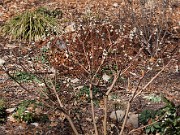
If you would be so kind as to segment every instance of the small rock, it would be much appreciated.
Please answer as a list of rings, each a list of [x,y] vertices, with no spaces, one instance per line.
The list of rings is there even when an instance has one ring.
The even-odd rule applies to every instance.
[[[111,112],[110,117],[113,121],[114,120],[122,121],[125,115],[125,111],[121,110],[119,110]]]
[[[67,46],[65,42],[61,40],[57,40],[56,42],[56,46],[62,51],[62,50],[66,50],[67,48]]]
[[[43,87],[41,86],[45,86],[45,83],[39,83],[38,86]]]
[[[7,118],[8,120],[8,121],[12,122],[16,122],[16,120],[12,115]]]
[[[125,124],[130,125],[131,125],[135,128],[139,127],[138,126],[138,114],[132,113],[134,112],[129,112],[128,115],[127,123]],[[125,111],[123,110],[118,110],[115,112],[116,111],[111,112],[110,117],[112,120],[117,120],[123,122],[125,115]]]
[[[74,89],[78,89],[79,90],[83,88],[85,86],[79,86]]]
[[[127,124],[132,124],[134,128],[137,128],[138,126],[138,114],[132,113],[134,112],[129,112],[128,117]]]
[[[90,118],[86,118],[86,121],[91,122],[92,122],[92,119]]]

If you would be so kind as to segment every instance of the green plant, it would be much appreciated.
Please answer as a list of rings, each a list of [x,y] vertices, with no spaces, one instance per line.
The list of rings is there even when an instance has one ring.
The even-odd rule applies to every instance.
[[[157,132],[158,134],[161,130],[161,127],[159,122],[154,123],[153,125],[147,126],[145,130],[146,132],[146,134],[150,134],[151,133],[155,134]],[[151,121],[154,122],[154,120]]]
[[[36,114],[36,113],[35,109],[41,106],[41,104],[36,102],[35,100],[26,100],[22,102],[22,104],[21,102],[17,108],[16,112],[13,115],[13,117],[19,121],[23,121],[27,123],[29,123],[37,121],[47,122],[48,120],[48,119],[47,115],[43,114],[40,115]]]
[[[163,97],[161,97],[161,99],[165,104],[165,106],[164,107],[157,110],[145,110],[140,114],[139,118],[139,122],[146,125],[146,124],[150,124],[150,125],[145,128],[146,133],[148,134],[152,133],[150,134],[160,133],[162,135],[179,135],[180,133],[180,116],[178,116],[178,112],[180,109],[180,107],[178,106],[176,107],[174,103],[169,101],[167,98]],[[155,124],[151,124],[151,123],[155,122],[153,123]]]
[[[150,123],[155,122],[156,116],[158,111],[156,110],[145,110],[142,112],[141,113],[139,117],[139,122],[145,125]],[[159,122],[156,122],[155,124],[148,126],[147,126],[145,130],[147,134],[152,133],[159,132],[160,131],[160,127]]]
[[[49,62],[48,63],[48,58],[47,54],[48,52],[48,48],[44,47],[40,49],[40,55],[35,58],[36,61],[39,61],[43,63],[44,64],[48,64]]]
[[[35,103],[35,101],[33,100],[26,100],[21,103],[20,104],[17,109],[15,113],[14,112],[13,117],[19,121],[24,121],[28,123],[30,123],[34,121],[35,117],[35,115],[31,112],[27,111],[28,106],[31,104]]]
[[[35,81],[33,82],[41,83],[41,82],[36,76],[32,74],[27,72],[17,71],[14,75],[14,79],[19,82],[30,82]]]
[[[57,34],[59,33],[57,19],[55,18],[54,17],[51,12],[44,8],[39,8],[39,9],[31,11],[32,10],[28,10],[12,18],[4,24],[4,25],[1,30],[2,30],[3,34],[6,35],[10,36],[11,39],[19,39],[31,41],[37,41],[49,35],[50,34]]]
[[[85,87],[81,88],[79,93],[78,96],[86,96],[89,100],[90,98],[89,87],[87,86],[83,86]],[[99,91],[100,90],[96,87],[95,87],[91,90],[93,91],[93,95],[96,95]]]
[[[149,119],[154,119],[157,112],[158,111],[152,110],[145,110],[143,111],[142,111],[139,117],[139,122],[144,124],[148,124]]]
[[[153,94],[146,96],[143,98],[150,100],[152,102],[153,102],[157,103],[162,101],[161,97],[157,95]]]
[[[2,99],[0,99],[0,123],[6,122],[5,121],[6,117],[6,113],[5,109],[6,109],[4,100]]]
[[[57,9],[51,11],[43,7],[41,7],[37,9],[37,13],[38,12],[47,16],[50,16],[54,18],[62,18],[63,13],[62,12],[59,8],[55,8]]]
[[[163,117],[161,121],[161,133],[164,135],[179,135],[180,133],[180,115],[179,117],[178,113],[180,110],[180,106],[178,106],[176,107],[174,103],[168,100],[167,98],[163,97],[162,98],[163,102],[166,103],[165,107],[161,108],[159,112],[160,116],[164,116]]]

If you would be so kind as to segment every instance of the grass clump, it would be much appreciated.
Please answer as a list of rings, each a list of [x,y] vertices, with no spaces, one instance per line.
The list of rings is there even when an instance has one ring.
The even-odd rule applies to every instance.
[[[54,11],[50,11],[44,8],[39,8],[35,10],[28,10],[12,18],[5,23],[1,30],[4,36],[10,36],[10,39],[18,39],[28,41],[37,41],[51,34],[57,34],[59,33],[58,22],[56,16],[60,14],[62,14],[59,10],[55,12],[55,9]]]

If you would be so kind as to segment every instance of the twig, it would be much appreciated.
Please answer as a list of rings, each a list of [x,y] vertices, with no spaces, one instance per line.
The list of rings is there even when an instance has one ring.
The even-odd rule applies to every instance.
[[[90,97],[91,101],[91,106],[92,116],[93,122],[95,133],[97,135],[98,135],[98,132],[95,118],[95,113],[94,108],[93,97],[92,84],[92,79],[91,82],[89,86]]]
[[[131,102],[140,94],[141,94],[143,90],[144,90],[158,77],[165,69],[170,63],[172,60],[173,59],[169,60],[169,61],[156,75],[140,90],[142,91],[139,91],[136,95],[136,93],[138,89],[138,86],[136,89],[134,93],[133,94],[132,98],[129,100],[126,112],[124,121],[123,122],[122,128],[119,134],[120,135],[124,134],[123,133],[124,128],[127,120],[127,118],[129,111]],[[141,81],[143,78],[143,76],[140,80],[138,85],[139,85]]]
[[[105,95],[104,100],[104,116],[103,125],[103,129],[104,135],[107,135],[107,101],[108,97],[109,96]]]
[[[107,101],[109,93],[110,93],[114,86],[117,81],[117,80],[119,77],[121,71],[119,70],[115,75],[114,73],[114,78],[112,83],[110,87],[108,87],[108,91],[107,91],[105,96],[104,99],[104,107],[105,105],[104,110],[104,119],[103,123],[104,131],[104,135],[108,134],[107,133]]]
[[[134,98],[135,98],[140,94],[141,94],[143,90],[145,90],[157,77],[166,69],[164,68],[168,68],[166,67],[171,63],[172,59],[170,59],[168,63],[164,66],[163,67],[150,81],[140,90],[142,91],[140,91],[136,94]]]
[[[73,122],[71,118],[64,110],[65,110],[63,105],[56,90],[55,86],[51,81],[52,87],[52,88],[55,94],[58,101],[59,105],[61,109],[62,110],[64,111],[62,111],[69,122],[71,126],[71,127],[76,135],[80,135],[79,134],[76,128],[75,127]]]
[[[93,123],[95,131],[95,134],[98,135],[97,124],[96,126],[95,115],[94,109],[93,98],[93,93],[92,88],[93,82],[96,76],[104,63],[104,62],[107,57],[105,55],[102,59],[100,64],[97,69],[95,73],[91,78],[91,81],[89,86],[89,90],[90,94],[91,102],[92,115]],[[113,45],[110,37],[110,33],[108,29],[107,30],[107,26],[106,28],[108,33],[108,38],[110,43],[110,47],[108,49],[108,53],[109,53]],[[103,134],[106,134],[106,120],[104,120],[104,125],[103,123],[104,127],[104,131],[105,133]],[[113,85],[112,88],[109,89],[112,89],[115,83],[118,78],[117,76],[117,79],[115,76],[114,80],[116,78],[116,79],[112,85]],[[105,111],[105,117],[104,119],[108,118],[107,117],[107,111]],[[107,110],[107,105],[106,105],[105,109],[106,108],[105,110]],[[118,73],[118,77],[119,76],[120,70]],[[105,98],[106,100],[107,102],[107,98]]]
[[[143,49],[142,47],[130,63],[127,68],[126,68],[122,71],[119,70],[115,75],[114,73],[114,78],[112,83],[108,89],[104,98],[104,122],[103,120],[104,135],[108,134],[107,133],[107,102],[108,96],[111,91],[113,88],[119,77],[120,76],[124,74],[132,65],[134,61],[139,55]]]
[[[142,48],[140,48],[137,54],[136,53],[136,57],[135,55],[132,60],[128,66],[128,67],[123,70],[120,74],[120,76],[124,74],[132,65],[134,61],[140,54],[144,48],[143,46]]]
[[[7,68],[3,65],[5,73],[14,81],[22,88],[29,93],[31,93],[30,90],[25,87],[19,82],[10,74],[8,70],[5,69]]]
[[[128,134],[132,134],[131,133],[136,131],[139,130],[143,129],[158,122],[160,121],[158,120],[159,121],[155,121],[147,125],[140,127],[136,129],[131,130]]]
[[[139,88],[139,86],[144,76],[143,75],[140,79],[135,91],[134,92],[132,97],[128,102],[128,103],[125,116],[121,130],[119,135],[122,135],[123,133],[124,128],[128,117],[128,115],[130,108],[131,103],[133,100],[136,93]],[[129,82],[128,83],[129,85]]]

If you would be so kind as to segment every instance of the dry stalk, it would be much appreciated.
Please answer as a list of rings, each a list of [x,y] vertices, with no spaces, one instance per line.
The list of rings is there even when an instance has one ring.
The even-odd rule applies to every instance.
[[[159,75],[166,69],[164,68],[167,68],[173,59],[170,59],[168,63],[164,66],[163,67],[150,81],[141,89],[142,90],[138,92],[134,97],[135,98],[142,93],[142,91],[146,89]]]
[[[120,132],[119,135],[122,135],[123,133],[124,128],[126,123],[129,111],[131,103],[132,101],[133,103],[133,101],[137,96],[141,94],[143,90],[145,90],[158,76],[164,71],[167,66],[171,63],[172,59],[170,60],[169,61],[164,67],[163,65],[163,68],[148,82],[141,90],[141,91],[140,91],[136,94],[137,91],[139,87],[139,85],[144,76],[141,77],[139,82],[138,86],[134,92],[131,99],[129,100],[128,105],[126,110],[125,119],[124,119],[122,127]]]
[[[159,121],[155,121],[149,124],[136,129],[131,130],[128,134],[128,135],[134,132],[145,128],[158,122]]]
[[[88,71],[92,70],[91,69],[91,66],[89,58],[86,52],[85,47],[84,41],[82,41],[78,36],[79,41],[81,42],[84,53],[85,57],[86,57],[86,61],[87,61],[89,67]],[[85,38],[85,41],[88,37],[88,33]]]
[[[26,92],[31,93],[30,90],[25,87],[12,76],[3,64],[4,69],[3,67],[3,69],[6,74],[14,81],[22,88],[26,91]]]
[[[113,88],[119,77],[120,76],[124,74],[133,64],[135,59],[139,56],[143,49],[144,48],[141,48],[138,53],[134,57],[130,63],[127,67],[128,68],[126,68],[122,71],[119,70],[115,75],[114,73],[114,78],[112,83],[108,89],[104,98],[104,119],[103,124],[104,132],[103,130],[104,134],[105,135],[107,134],[107,104],[108,96],[111,91]]]
[[[108,134],[107,133],[107,102],[109,93],[110,93],[118,79],[121,71],[119,70],[115,75],[114,73],[114,78],[112,83],[110,87],[109,87],[107,92],[106,93],[105,97],[104,98],[104,114],[105,112],[104,117],[103,125],[104,129],[104,135]]]
[[[92,116],[93,122],[95,133],[97,135],[98,135],[98,132],[95,118],[95,113],[94,108],[93,97],[92,84],[92,80],[89,86],[89,89],[91,102],[91,106]]]
[[[119,135],[122,135],[123,133],[124,128],[127,120],[129,111],[130,109],[130,105],[133,100],[136,93],[139,88],[139,86],[141,82],[144,77],[143,75],[140,79],[138,84],[134,92],[132,97],[128,102],[128,103],[125,116],[121,130]],[[130,82],[128,79],[128,84],[129,86]]]
[[[54,84],[51,82],[53,91],[56,96],[57,100],[62,111],[65,116],[69,122],[71,127],[76,135],[80,135],[79,134],[71,118],[68,114],[68,113],[65,112],[64,106],[61,101],[57,92]],[[56,76],[55,79],[56,81]]]
[[[92,90],[93,82],[96,76],[104,63],[104,62],[107,57],[108,56],[103,56],[101,61],[100,64],[96,70],[95,74],[92,76],[91,75],[91,80],[89,85],[89,89],[91,102],[91,106],[92,116],[93,122],[95,133],[97,135],[98,135],[98,133],[95,117],[94,105],[93,100],[93,92]],[[112,43],[110,36],[110,33],[108,29],[107,30],[107,26],[106,28],[108,33],[108,38],[110,43],[110,47],[108,49],[108,53],[109,53],[111,49],[113,44]],[[84,47],[84,43],[82,41],[83,45],[83,49],[89,66],[90,71],[91,69],[91,67],[90,62],[85,51]],[[106,127],[106,124],[105,121],[103,125]],[[107,116],[107,110],[106,112],[106,118]],[[118,75],[120,72],[119,70]],[[118,79],[118,76],[117,78],[116,80]],[[116,81],[114,83],[113,85],[114,85]],[[104,130],[105,132],[107,131],[105,130]],[[113,88],[113,86],[111,87]]]

